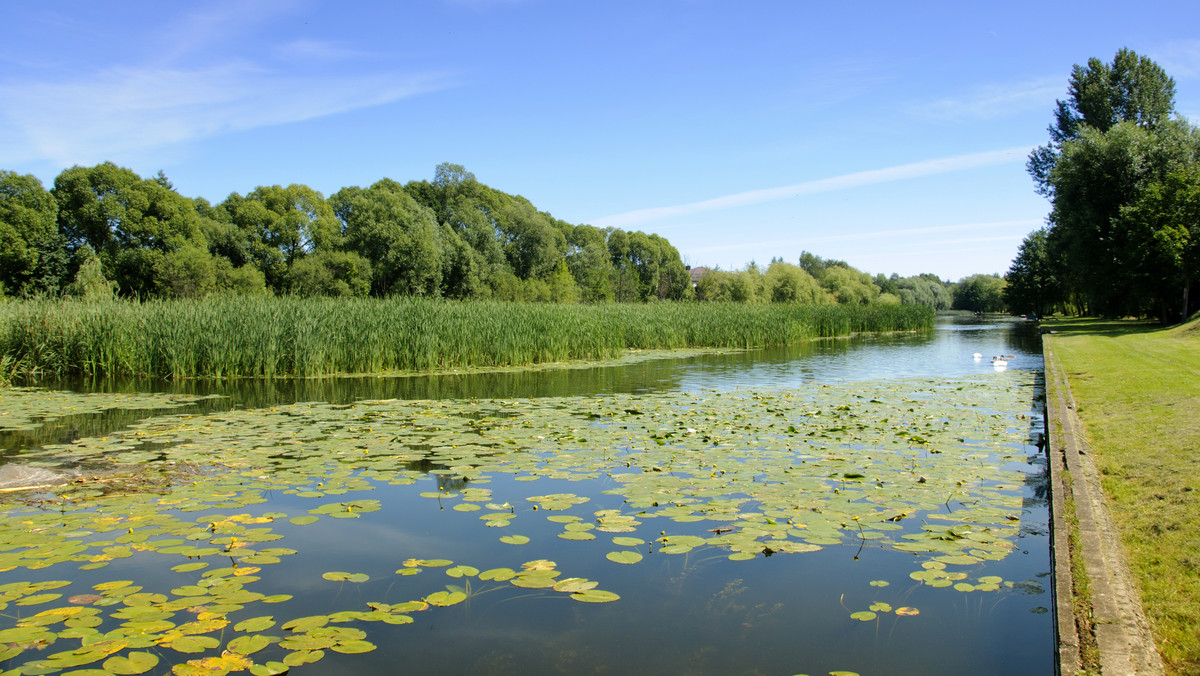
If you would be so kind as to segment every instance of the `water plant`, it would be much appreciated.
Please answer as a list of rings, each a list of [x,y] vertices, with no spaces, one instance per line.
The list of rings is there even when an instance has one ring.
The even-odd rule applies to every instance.
[[[415,298],[365,299],[302,299],[291,297],[216,297],[202,300],[94,301],[38,299],[0,304],[0,356],[34,374],[184,378],[268,377],[442,370],[534,364],[568,360],[613,358],[629,350],[696,348],[743,348],[786,345],[813,338],[849,335],[853,333],[927,330],[932,327],[933,311],[913,306],[804,306],[780,304],[687,303],[563,305],[479,301],[461,302]]]
[[[955,594],[1006,594],[1018,584],[979,572],[1015,551],[1022,513],[1021,436],[1027,432],[1017,414],[1031,384],[1027,372],[1011,371],[951,381],[890,381],[817,385],[803,389],[462,401],[365,401],[348,404],[311,403],[186,415],[156,414],[125,430],[25,452],[25,463],[165,476],[154,490],[85,480],[48,494],[9,499],[0,522],[0,567],[11,581],[0,586],[0,641],[6,667],[46,674],[98,663],[113,674],[155,669],[167,662],[179,674],[241,669],[264,675],[318,661],[379,651],[382,625],[400,628],[452,610],[486,591],[491,604],[555,598],[590,608],[630,602],[624,580],[701,555],[709,565],[753,566],[775,556],[803,556],[838,547],[911,555],[912,566],[889,582]],[[508,538],[491,555],[448,556],[443,541],[408,548],[390,560],[369,541],[341,541],[337,567],[305,568],[303,560],[322,561],[321,541],[361,522],[372,533],[402,532],[415,518],[454,524],[480,542]],[[881,580],[851,604],[855,611],[909,623],[917,611]],[[302,598],[322,585],[336,593],[318,613]]]

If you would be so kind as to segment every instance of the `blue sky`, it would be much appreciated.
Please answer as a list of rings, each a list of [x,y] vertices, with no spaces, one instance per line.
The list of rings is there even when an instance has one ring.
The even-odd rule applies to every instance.
[[[6,2],[6,39],[0,45],[0,168],[37,175],[49,187],[62,168],[112,161],[148,177],[162,169],[182,194],[217,202],[260,185],[304,183],[328,195],[345,186],[429,178],[439,162],[461,163],[487,185],[527,197],[540,209],[566,221],[660,233],[678,247],[686,263],[731,269],[777,257],[795,262],[804,249],[877,274],[932,272],[953,281],[972,273],[1005,272],[1023,237],[1041,224],[1048,209],[1023,170],[1026,153],[1045,139],[1055,99],[1064,97],[1071,66],[1094,56],[1107,61],[1124,45],[1154,59],[1177,80],[1177,110],[1200,121],[1200,6],[1193,2],[1066,2],[942,3],[763,1],[430,0],[423,2],[321,2],[314,0],[165,2]]]

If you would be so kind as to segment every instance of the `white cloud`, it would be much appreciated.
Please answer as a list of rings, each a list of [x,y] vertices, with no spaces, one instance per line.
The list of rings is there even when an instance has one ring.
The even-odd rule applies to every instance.
[[[197,69],[143,67],[107,69],[88,79],[48,83],[4,83],[0,88],[0,163],[12,164],[28,161],[50,161],[60,166],[95,163],[129,151],[200,139],[215,134],[299,121],[385,103],[450,86],[446,78],[435,74],[381,73],[338,77],[285,74],[241,62]]]
[[[1044,110],[1048,113],[1053,110],[1054,101],[1066,95],[1066,83],[1063,77],[1041,78],[1021,83],[1003,84],[990,84],[979,86],[964,96],[948,98],[915,107],[912,111],[919,115],[943,119],[991,119],[1030,110]]]
[[[1182,40],[1168,43],[1160,49],[1154,51],[1154,59],[1166,72],[1170,76],[1177,78],[1188,78],[1200,76],[1200,40]]]
[[[836,191],[864,186],[1015,162],[1024,162],[1033,145],[947,157],[880,169],[864,171],[774,188],[747,191],[692,203],[636,210],[595,219],[591,224],[601,227],[614,227],[623,228],[685,215],[788,199],[804,195]]]
[[[962,231],[969,231],[977,233],[1001,230],[1012,230],[1009,234],[996,236],[931,240],[919,240],[928,245],[956,242],[993,241],[1010,241],[1015,237],[1018,242],[1033,229],[1044,224],[1041,219],[1020,219],[1014,220],[881,230],[830,235],[807,236],[780,240],[732,243],[706,247],[691,248],[687,251],[694,254],[752,249],[780,249],[797,246],[852,241],[868,241],[875,242],[887,238],[901,238],[906,242],[917,241],[916,235]]]
[[[277,57],[286,60],[294,60],[337,61],[370,56],[366,52],[348,47],[340,43],[326,41],[306,40],[297,40],[277,46],[274,51]]]

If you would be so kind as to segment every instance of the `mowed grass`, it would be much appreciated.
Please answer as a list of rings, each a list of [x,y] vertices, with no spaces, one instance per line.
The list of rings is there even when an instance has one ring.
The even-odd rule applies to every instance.
[[[192,378],[261,377],[306,377],[348,373],[374,373],[526,365],[561,361],[611,359],[631,350],[662,350],[696,348],[747,348],[786,345],[805,340],[864,332],[914,331],[933,328],[933,311],[915,306],[803,306],[778,304],[686,303],[571,305],[416,299],[328,299],[215,297],[201,300],[84,302],[75,300],[35,300],[0,303],[0,359],[7,358],[11,370],[34,374]]]
[[[1172,674],[1200,674],[1200,318],[1171,329],[1128,322],[1069,320],[1046,324],[1059,333],[1047,337],[1064,367],[1121,536],[1164,662]]]

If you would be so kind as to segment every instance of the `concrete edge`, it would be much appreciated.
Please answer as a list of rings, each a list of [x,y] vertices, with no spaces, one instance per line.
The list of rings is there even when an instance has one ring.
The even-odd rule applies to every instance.
[[[1079,419],[1066,375],[1052,348],[1050,336],[1044,336],[1043,343],[1046,376],[1048,449],[1051,472],[1053,536],[1059,642],[1059,666],[1061,675],[1075,675],[1082,669],[1080,650],[1080,631],[1093,631],[1099,657],[1101,673],[1105,675],[1145,674],[1164,675],[1164,668],[1142,607],[1138,590],[1127,565],[1117,529],[1109,514],[1099,475]],[[1092,627],[1078,628],[1073,610],[1071,557],[1081,557],[1088,579],[1092,604]],[[1063,511],[1063,503],[1068,495],[1074,498],[1079,550],[1071,551],[1068,539],[1072,527]],[[1071,474],[1069,484],[1063,474],[1064,468]]]

